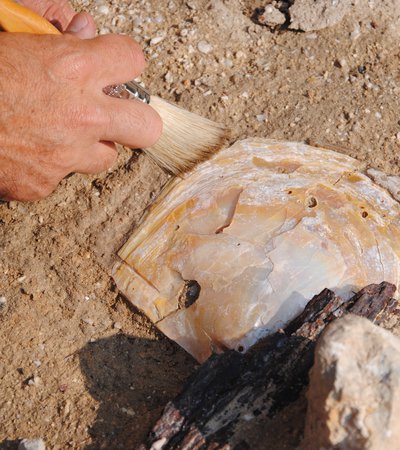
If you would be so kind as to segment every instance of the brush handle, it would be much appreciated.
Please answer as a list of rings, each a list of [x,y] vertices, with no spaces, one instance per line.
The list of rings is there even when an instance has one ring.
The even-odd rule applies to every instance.
[[[0,27],[6,31],[11,32],[17,32],[39,34],[61,34],[60,31],[45,19],[27,8],[11,0],[0,0]]]

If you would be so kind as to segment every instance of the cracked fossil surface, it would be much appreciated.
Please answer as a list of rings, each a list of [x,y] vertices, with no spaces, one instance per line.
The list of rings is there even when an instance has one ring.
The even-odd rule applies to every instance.
[[[174,179],[163,191],[134,233],[119,252],[120,260],[113,269],[113,276],[121,292],[151,319],[162,332],[177,342],[198,360],[203,362],[211,353],[231,349],[245,351],[260,338],[279,329],[301,312],[313,295],[327,287],[346,298],[367,284],[387,281],[398,285],[400,248],[400,206],[391,194],[371,179],[360,162],[340,153],[299,143],[291,143],[262,139],[248,139],[222,151],[180,179]]]

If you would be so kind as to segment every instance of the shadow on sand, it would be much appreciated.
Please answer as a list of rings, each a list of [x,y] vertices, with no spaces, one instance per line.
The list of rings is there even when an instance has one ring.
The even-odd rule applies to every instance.
[[[159,417],[165,404],[178,393],[187,377],[192,373],[196,363],[188,354],[174,343],[165,339],[154,341],[131,337],[123,334],[118,334],[111,337],[98,340],[83,347],[79,353],[81,369],[86,379],[86,384],[89,392],[100,404],[97,416],[89,431],[93,441],[84,450],[111,449],[133,449],[145,439],[153,424]]]

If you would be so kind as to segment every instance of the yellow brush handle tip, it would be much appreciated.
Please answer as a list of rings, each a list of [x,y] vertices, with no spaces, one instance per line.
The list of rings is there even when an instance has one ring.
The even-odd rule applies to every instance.
[[[61,34],[60,31],[45,19],[24,6],[18,4],[11,0],[0,0],[0,27],[6,31],[11,32],[19,32],[37,34]]]

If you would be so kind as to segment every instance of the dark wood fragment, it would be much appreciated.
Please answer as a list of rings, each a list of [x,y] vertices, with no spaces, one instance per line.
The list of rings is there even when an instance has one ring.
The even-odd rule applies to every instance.
[[[359,292],[351,299],[349,309],[348,307],[349,312],[365,317],[374,322],[386,309],[396,290],[395,286],[388,283],[382,283],[379,285],[370,285],[366,287]]]
[[[308,383],[308,372],[312,365],[316,339],[329,323],[347,313],[353,313],[381,323],[397,309],[397,301],[392,298],[396,288],[391,284],[384,282],[378,285],[368,285],[346,302],[327,288],[314,297],[307,305],[304,311],[283,330],[272,335],[257,344],[245,354],[232,351],[210,357],[196,372],[191,378],[180,395],[167,404],[161,417],[152,430],[146,443],[140,445],[140,450],[156,449],[205,450],[251,448],[251,444],[244,441],[237,442],[237,431],[242,423],[254,417],[272,417],[299,397],[300,393]]]

